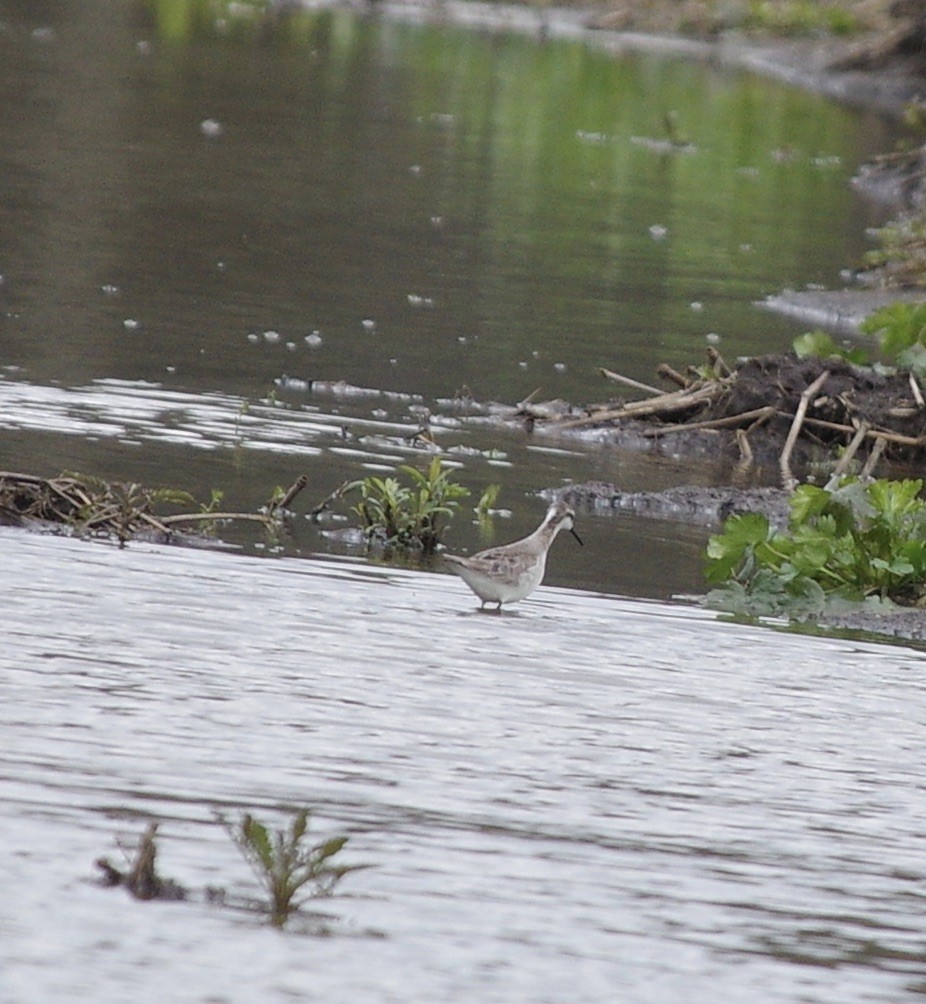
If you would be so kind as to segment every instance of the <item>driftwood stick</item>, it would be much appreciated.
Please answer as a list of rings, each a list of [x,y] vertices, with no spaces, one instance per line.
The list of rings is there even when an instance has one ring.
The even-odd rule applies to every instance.
[[[870,428],[869,423],[861,421],[851,441],[834,468],[833,473],[834,476],[840,476],[844,474],[859,448],[866,437]]]
[[[540,392],[542,388],[538,386],[537,388],[520,401],[517,406],[519,410],[527,407]]]
[[[791,470],[790,460],[793,449],[799,435],[810,402],[828,378],[830,374],[829,370],[825,370],[802,392],[796,411],[785,445],[780,458],[780,468],[783,488],[792,492],[798,483]]]
[[[601,374],[609,380],[658,396],[662,395],[664,391],[613,371],[600,366],[599,370]]]
[[[665,378],[676,384],[683,389],[687,389],[689,385],[690,381],[684,376],[668,364],[662,362],[657,369],[657,375]]]
[[[577,428],[622,418],[637,417],[664,412],[670,413],[683,410],[709,400],[718,392],[714,385],[692,385],[689,390],[677,391],[640,401],[630,402],[617,408],[609,409],[578,418],[563,420],[549,420],[560,429]]]
[[[926,447],[926,436],[911,437],[881,429],[870,429],[867,434],[867,438],[878,439],[883,439],[887,442],[910,447]],[[820,419],[805,417],[804,424],[842,432],[852,435],[857,431],[851,426]],[[782,417],[793,418],[790,414],[783,412],[778,412]]]
[[[740,464],[745,467],[751,465],[753,461],[753,453],[746,430],[740,427],[736,429],[735,433],[737,442],[740,452]]]
[[[310,511],[308,515],[313,522],[317,521],[320,514],[333,502],[344,495],[357,482],[352,480],[346,480]]]
[[[308,484],[308,477],[305,475],[301,475],[296,480],[279,500],[270,500],[267,504],[268,515],[279,509],[287,509],[293,500]]]
[[[761,421],[766,420],[775,414],[776,409],[772,406],[766,406],[761,408],[722,418],[691,423],[679,424],[651,430],[643,430],[642,435],[647,438],[657,438],[667,435],[689,431],[720,428],[732,426],[739,426],[754,419]]]
[[[203,512],[192,514],[179,514],[160,517],[160,522],[166,527],[176,523],[229,520],[248,521],[256,521],[268,525],[272,525],[273,521],[269,515],[254,513],[216,512]]]
[[[46,479],[38,476],[29,475],[11,472],[0,471],[0,481],[9,481],[19,483],[24,483],[38,485],[43,485],[48,483]]]
[[[707,351],[708,358],[716,374],[721,377],[725,378],[733,375],[719,351],[712,346],[708,346]]]
[[[879,461],[887,445],[887,441],[885,437],[881,436],[877,436],[875,442],[867,459],[860,473],[860,477],[865,478],[870,477],[875,467]]]
[[[146,512],[140,512],[139,515],[141,520],[147,523],[162,533],[169,536],[170,532],[160,519]]]

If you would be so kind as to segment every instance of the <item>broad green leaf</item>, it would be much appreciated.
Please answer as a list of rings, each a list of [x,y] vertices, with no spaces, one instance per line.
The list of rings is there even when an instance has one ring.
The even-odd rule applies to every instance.
[[[796,355],[800,358],[819,358],[824,359],[832,357],[840,358],[856,365],[862,366],[870,364],[869,354],[861,347],[844,347],[836,343],[830,334],[820,330],[815,330],[797,337],[792,343],[792,347]]]
[[[725,522],[723,534],[709,538],[707,550],[709,562],[707,570],[708,581],[721,582],[733,575],[751,549],[768,538],[770,524],[764,515],[756,513],[746,513],[731,517]]]
[[[804,484],[795,489],[789,501],[790,511],[790,526],[794,527],[807,522],[823,513],[832,502],[832,493],[824,489],[812,485]]]

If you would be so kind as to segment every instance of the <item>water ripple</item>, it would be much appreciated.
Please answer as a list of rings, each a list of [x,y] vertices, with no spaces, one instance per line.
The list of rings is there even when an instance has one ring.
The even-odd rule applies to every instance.
[[[902,1000],[923,972],[922,920],[926,809],[920,777],[926,661],[920,653],[842,640],[814,639],[723,623],[700,610],[546,588],[502,618],[475,613],[471,596],[457,579],[347,561],[267,561],[151,547],[116,548],[0,530],[0,544],[18,579],[6,606],[0,710],[4,796],[0,827],[31,897],[20,909],[10,971],[15,984],[50,1000],[65,973],[97,1000],[150,999],[248,993],[282,1001],[306,965],[289,941],[268,942],[259,929],[197,905],[151,909],[82,882],[118,830],[138,831],[143,818],[162,820],[164,872],[190,884],[219,883],[244,892],[248,880],[212,816],[213,807],[243,807],[272,816],[280,806],[316,805],[328,823],[352,833],[351,853],[376,866],[347,881],[351,896],[330,902],[347,930],[379,930],[386,938],[364,940],[362,972],[352,962],[355,940],[336,937],[312,948],[315,993],[339,1000],[612,1000],[615,986],[633,1001],[816,1000],[847,1002]],[[159,967],[158,994],[138,993],[140,965]],[[56,976],[37,951],[39,932],[57,945]]]

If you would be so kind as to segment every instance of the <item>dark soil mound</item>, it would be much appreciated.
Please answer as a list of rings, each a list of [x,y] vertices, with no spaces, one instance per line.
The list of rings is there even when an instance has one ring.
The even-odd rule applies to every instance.
[[[800,403],[801,396],[824,372],[828,374],[807,410],[816,435],[823,442],[843,442],[845,431],[815,424],[823,421],[853,428],[864,422],[874,429],[880,429],[914,439],[926,435],[926,410],[915,398],[910,376],[906,373],[884,374],[869,368],[858,368],[838,359],[823,360],[812,358],[800,359],[792,355],[749,358],[737,367],[727,395],[711,405],[710,412],[718,417],[733,416],[768,406],[776,408],[778,422],[789,427]]]
[[[680,388],[639,400],[619,401],[556,413],[541,405],[523,404],[519,413],[535,426],[562,430],[632,425],[645,440],[673,435],[681,452],[685,452],[686,434],[711,432],[718,437],[718,450],[738,451],[742,462],[778,460],[785,488],[796,482],[791,465],[831,461],[844,472],[854,457],[864,458],[864,473],[871,473],[882,456],[905,465],[926,460],[926,397],[917,379],[908,372],[885,372],[851,365],[841,359],[798,358],[794,353],[744,359],[731,371],[715,353],[711,354],[712,370],[691,371],[688,378],[661,366],[660,370]],[[611,378],[638,387],[643,386],[614,373]]]

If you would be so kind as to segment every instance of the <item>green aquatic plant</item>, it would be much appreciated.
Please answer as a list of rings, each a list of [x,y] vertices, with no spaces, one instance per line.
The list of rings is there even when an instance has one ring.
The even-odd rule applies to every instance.
[[[450,479],[449,470],[436,456],[424,472],[405,464],[398,469],[412,481],[410,485],[401,483],[397,477],[369,476],[348,486],[348,490],[360,491],[360,500],[351,510],[360,518],[361,526],[368,540],[378,540],[389,546],[418,549],[431,554],[439,544],[445,521],[457,510],[461,499],[469,495],[469,489]]]
[[[926,303],[899,301],[881,308],[868,317],[861,325],[862,332],[874,337],[883,356],[899,368],[921,375],[926,374]]]
[[[874,339],[880,356],[887,364],[900,370],[912,372],[919,376],[926,376],[926,303],[918,302],[898,301],[887,305],[872,313],[860,326],[860,330]],[[838,344],[828,333],[819,330],[803,334],[794,340],[792,346],[798,357],[840,358],[860,367],[873,365],[872,354],[862,346],[847,347]]]
[[[497,484],[490,484],[483,492],[474,510],[480,522],[486,520],[490,515],[492,509],[495,505],[501,490],[501,486]]]
[[[908,604],[920,601],[926,593],[926,502],[921,498],[922,480],[864,482],[854,477],[843,477],[825,488],[802,484],[791,495],[788,528],[776,530],[763,514],[749,513],[733,516],[726,522],[722,533],[709,539],[706,579],[717,586],[708,596],[708,604],[743,615],[787,615],[796,620],[815,618],[836,601],[860,602],[871,598]]]
[[[926,286],[926,215],[922,212],[912,212],[901,216],[875,231],[875,237],[881,246],[867,252],[864,257],[864,263],[867,267],[881,270],[886,275],[896,282],[921,287]]]
[[[866,366],[871,364],[870,354],[865,348],[858,346],[846,346],[838,344],[829,333],[821,330],[816,330],[802,334],[793,340],[792,347],[796,355],[800,358],[817,358],[822,359],[839,358],[858,366]]]
[[[301,809],[295,814],[289,827],[273,832],[247,812],[237,824],[230,824],[222,816],[218,817],[268,895],[268,911],[272,925],[282,927],[307,899],[331,895],[338,882],[347,874],[365,867],[361,865],[334,865],[331,859],[343,849],[349,839],[345,836],[336,836],[312,845],[306,844],[310,814],[308,809]]]

